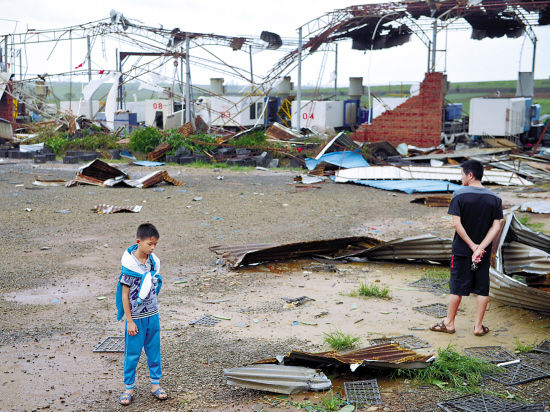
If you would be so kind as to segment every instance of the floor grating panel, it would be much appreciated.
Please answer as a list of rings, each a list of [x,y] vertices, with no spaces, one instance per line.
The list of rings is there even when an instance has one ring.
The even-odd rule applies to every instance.
[[[425,306],[413,307],[413,309],[419,312],[424,313],[430,316],[433,316],[437,318],[441,318],[446,317],[447,313],[447,305],[445,304],[439,303],[436,303],[428,305]]]
[[[525,405],[513,400],[505,399],[490,395],[482,394],[476,394],[472,395],[468,395],[438,403],[437,405],[446,412],[457,412],[461,411],[474,412],[514,412]]]
[[[400,347],[411,349],[417,349],[421,348],[430,347],[430,344],[426,341],[414,335],[405,335],[401,336],[385,338],[371,339],[370,342],[371,345],[376,345],[388,343],[397,342]]]
[[[502,366],[501,367],[505,373],[494,373],[486,376],[491,379],[506,385],[515,385],[528,382],[539,379],[550,377],[550,374],[535,367],[518,362],[518,363]]]
[[[358,405],[358,404],[379,405],[382,403],[379,390],[376,379],[375,379],[361,381],[347,382],[344,383],[344,387],[347,403]]]
[[[213,317],[210,315],[205,315],[189,323],[189,325],[209,326],[213,326],[220,322],[222,320]]]
[[[541,352],[550,354],[550,339],[549,339],[540,343],[534,350],[538,352]]]
[[[124,352],[125,341],[125,337],[112,337],[114,336],[106,338],[93,349],[93,352]]]
[[[438,281],[428,278],[422,278],[408,284],[411,286],[419,288],[424,289],[433,293],[449,293],[449,288],[448,281]]]
[[[478,358],[487,361],[487,362],[498,363],[506,362],[518,359],[518,357],[503,346],[482,346],[480,347],[476,347],[464,348],[464,352],[469,356]]]

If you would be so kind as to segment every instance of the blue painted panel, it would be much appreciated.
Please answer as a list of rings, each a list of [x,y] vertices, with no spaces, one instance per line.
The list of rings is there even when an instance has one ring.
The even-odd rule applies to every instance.
[[[368,162],[364,159],[360,153],[351,151],[344,152],[340,151],[338,152],[332,152],[324,155],[319,159],[306,158],[305,160],[306,166],[309,170],[313,170],[319,163],[324,162],[343,168],[347,168],[364,167],[369,166]]]
[[[354,183],[381,189],[386,190],[392,190],[401,191],[409,194],[417,192],[417,193],[440,192],[453,192],[463,186],[446,181],[430,180],[355,180],[351,183]]]

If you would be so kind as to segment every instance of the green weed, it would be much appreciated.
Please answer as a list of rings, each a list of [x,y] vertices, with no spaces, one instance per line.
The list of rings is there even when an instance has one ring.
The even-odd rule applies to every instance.
[[[350,294],[351,296],[372,297],[390,299],[391,297],[390,293],[390,289],[384,286],[380,286],[376,284],[367,284],[363,282],[359,285],[358,289]]]
[[[483,360],[458,353],[450,344],[446,349],[438,349],[438,358],[428,367],[423,369],[409,370],[399,370],[396,375],[415,379],[422,383],[425,383],[437,386],[441,389],[465,393],[475,393],[480,391],[479,387],[482,382],[482,376],[487,373],[497,371],[497,367]]]
[[[516,348],[516,352],[519,353],[525,353],[530,352],[534,349],[536,345],[533,341],[533,343],[525,343],[521,342],[519,338],[515,338]]]
[[[147,153],[153,150],[156,146],[160,144],[163,139],[162,135],[158,129],[154,127],[137,128],[131,133],[129,139],[130,143],[129,146],[132,150],[143,153]]]
[[[344,333],[340,331],[335,331],[329,333],[323,332],[323,338],[324,342],[328,344],[332,348],[336,350],[342,350],[354,347],[356,342],[358,342],[360,338],[349,335]]]
[[[528,216],[524,216],[522,217],[518,217],[518,219],[520,223],[534,231],[540,231],[544,225],[545,224],[540,222],[534,223],[536,222],[531,222],[529,217]]]
[[[335,394],[332,389],[321,399],[320,404],[313,404],[309,399],[304,402],[288,401],[289,404],[299,410],[303,410],[309,412],[334,412],[339,410],[341,406],[344,402],[343,398],[337,393]]]
[[[436,281],[448,281],[449,279],[450,274],[448,268],[442,268],[439,267],[435,268],[431,268],[424,270],[424,276],[422,277],[427,278]]]

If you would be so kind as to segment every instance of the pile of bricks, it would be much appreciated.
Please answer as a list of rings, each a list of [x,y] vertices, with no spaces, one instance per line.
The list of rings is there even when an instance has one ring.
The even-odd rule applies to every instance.
[[[0,99],[0,118],[4,119],[11,123],[15,129],[15,114],[14,116],[15,106],[13,100],[13,85],[11,79],[6,85],[5,91]]]
[[[443,120],[444,94],[446,86],[446,77],[443,73],[427,73],[424,80],[421,84],[419,94],[408,99],[394,109],[383,113],[374,119],[371,124],[363,123],[351,137],[356,141],[365,142],[387,141],[395,146],[401,143],[405,143],[421,147],[435,146],[440,145]]]

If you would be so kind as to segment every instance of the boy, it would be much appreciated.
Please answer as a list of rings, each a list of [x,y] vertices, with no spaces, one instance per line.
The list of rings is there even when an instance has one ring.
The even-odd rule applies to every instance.
[[[160,332],[157,297],[162,284],[162,279],[159,273],[160,269],[160,259],[153,253],[159,238],[159,233],[153,224],[147,223],[140,225],[137,230],[137,242],[125,251],[121,260],[122,268],[117,289],[116,301],[117,307],[117,321],[126,318],[125,337],[124,372],[124,382],[127,388],[120,398],[120,403],[126,406],[133,402],[136,370],[142,350],[145,349],[152,387],[152,395],[161,400],[167,399],[167,393],[160,387],[161,371]]]
[[[448,333],[455,333],[455,318],[462,296],[467,296],[471,293],[477,294],[477,304],[476,321],[474,327],[474,335],[483,336],[489,332],[489,328],[483,325],[483,319],[489,299],[489,273],[491,249],[492,242],[499,233],[503,216],[501,199],[494,193],[482,185],[483,167],[479,161],[469,160],[462,164],[462,181],[463,187],[453,193],[448,213],[452,215],[453,226],[456,232],[453,240],[450,279],[450,295],[447,316],[444,320],[429,327],[432,331]]]

